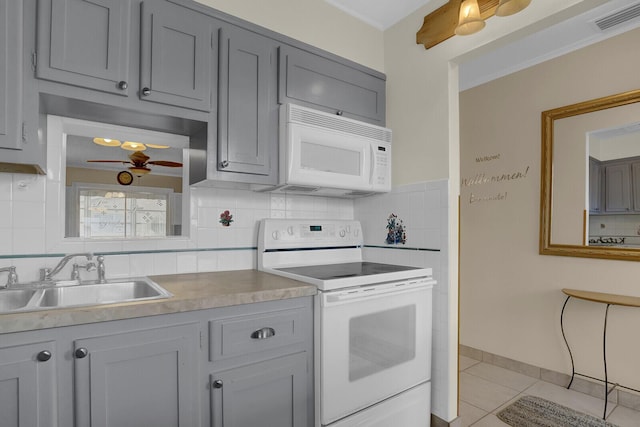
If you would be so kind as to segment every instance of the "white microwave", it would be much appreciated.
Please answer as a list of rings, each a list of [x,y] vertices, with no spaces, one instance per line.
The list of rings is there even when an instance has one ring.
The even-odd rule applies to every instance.
[[[281,107],[280,117],[279,174],[279,185],[269,191],[288,192],[341,197],[357,197],[382,192],[389,192],[391,188],[391,130],[386,128],[292,104],[286,104]]]

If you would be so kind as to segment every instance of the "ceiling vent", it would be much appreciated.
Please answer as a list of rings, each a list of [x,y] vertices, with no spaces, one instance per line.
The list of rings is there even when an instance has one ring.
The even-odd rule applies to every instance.
[[[640,3],[636,4],[620,10],[607,16],[598,19],[592,22],[602,31],[604,31],[620,25],[640,16]]]

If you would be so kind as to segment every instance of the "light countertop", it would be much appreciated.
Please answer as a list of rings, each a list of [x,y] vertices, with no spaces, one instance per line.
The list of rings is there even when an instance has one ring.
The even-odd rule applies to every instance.
[[[317,290],[315,286],[290,279],[254,270],[231,271],[150,276],[151,279],[175,296],[167,299],[110,304],[15,313],[0,315],[0,333],[7,333],[116,320],[213,308],[316,295]]]

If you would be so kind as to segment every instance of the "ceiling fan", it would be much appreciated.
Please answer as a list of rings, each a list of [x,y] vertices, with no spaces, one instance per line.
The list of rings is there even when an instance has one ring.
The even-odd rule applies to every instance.
[[[102,163],[115,163],[130,164],[132,165],[128,169],[139,177],[152,172],[148,165],[171,167],[182,167],[183,163],[163,160],[149,161],[150,157],[139,151],[135,151],[128,156],[130,160],[126,161],[120,160],[87,160],[87,162]]]

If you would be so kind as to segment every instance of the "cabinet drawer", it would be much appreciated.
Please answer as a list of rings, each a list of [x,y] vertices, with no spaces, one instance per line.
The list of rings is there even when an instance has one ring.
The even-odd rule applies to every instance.
[[[240,356],[254,355],[253,359],[260,358],[257,354],[304,341],[303,330],[303,309],[289,309],[213,320],[209,322],[210,341],[209,339],[210,361],[214,362]]]

